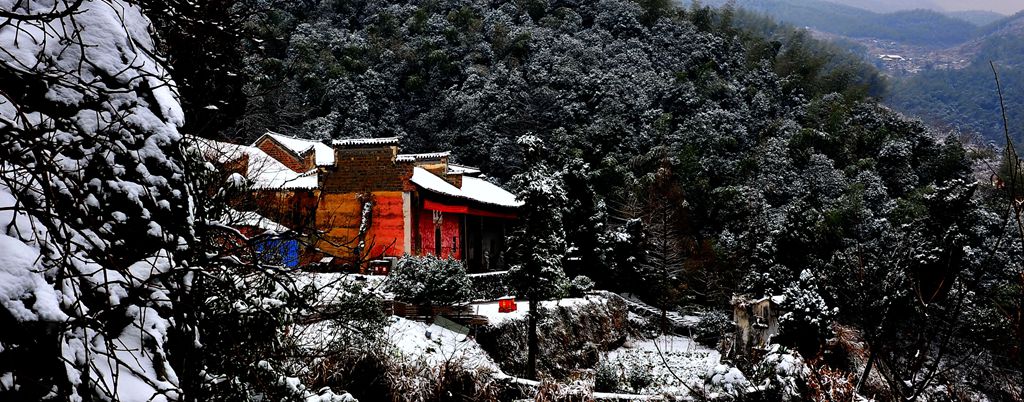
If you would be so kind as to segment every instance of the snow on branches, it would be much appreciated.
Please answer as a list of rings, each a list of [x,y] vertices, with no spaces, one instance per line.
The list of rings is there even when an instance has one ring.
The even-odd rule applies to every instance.
[[[178,148],[180,124],[185,120],[172,82],[157,52],[150,25],[138,6],[122,0],[48,0],[27,2],[4,0],[0,2],[0,208],[0,323],[0,360],[12,362],[1,367],[0,396],[13,395],[16,399],[103,400],[177,400],[180,395],[178,380],[165,355],[173,294],[183,282],[169,280],[176,266],[174,253],[188,248],[192,232],[187,191]]]

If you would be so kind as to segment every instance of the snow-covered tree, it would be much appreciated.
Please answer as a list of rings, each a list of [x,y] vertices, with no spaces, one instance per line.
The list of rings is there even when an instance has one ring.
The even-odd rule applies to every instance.
[[[566,270],[567,275],[586,275],[592,278],[597,278],[603,282],[612,280],[608,258],[608,241],[607,214],[604,200],[594,188],[593,183],[595,174],[588,164],[577,158],[568,162],[561,173],[567,194],[573,194],[564,207],[563,222],[568,246]]]
[[[172,81],[150,33],[150,23],[136,4],[120,0],[62,1],[0,3],[0,178],[0,284],[0,323],[5,329],[0,336],[0,399],[35,400],[175,400],[181,397],[179,378],[171,364],[172,354],[166,346],[173,332],[176,302],[189,290],[195,275],[182,260],[193,241],[189,199],[179,147],[184,116]]]
[[[531,378],[536,378],[536,365],[538,350],[537,324],[540,317],[539,301],[560,296],[567,280],[562,267],[566,246],[562,223],[561,209],[568,200],[560,176],[543,161],[544,143],[536,136],[524,136],[517,140],[530,160],[529,170],[513,177],[512,185],[518,200],[523,203],[518,212],[518,223],[508,239],[508,252],[506,256],[509,267],[509,284],[516,293],[529,299],[529,347],[527,373]]]
[[[315,288],[296,283],[287,271],[245,263],[222,248],[220,233],[240,239],[233,243],[252,246],[254,241],[219,221],[232,192],[244,191],[244,178],[225,174],[192,153],[179,131],[184,119],[176,87],[152,35],[152,26],[136,2],[115,0],[73,1],[0,3],[0,202],[0,343],[0,400],[110,400],[114,401],[223,400],[320,397],[301,385],[295,369],[283,370],[284,324],[311,314],[309,296]],[[320,308],[315,315],[343,320],[362,314],[379,316],[378,302],[357,297],[344,299],[338,312]],[[381,321],[369,318],[345,324],[358,331]]]

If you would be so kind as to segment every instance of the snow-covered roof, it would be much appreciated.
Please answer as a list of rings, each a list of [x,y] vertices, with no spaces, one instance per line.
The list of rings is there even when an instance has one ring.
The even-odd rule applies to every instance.
[[[194,146],[202,155],[207,161],[222,164],[236,161],[245,156],[249,156],[252,147],[208,139],[191,135],[184,135],[185,143]]]
[[[444,195],[463,198],[461,190],[438,176],[420,167],[414,167],[411,181],[418,186],[426,190]]]
[[[396,161],[403,162],[410,162],[420,160],[430,160],[439,159],[450,156],[450,152],[444,152],[425,153],[411,154],[400,154],[396,156]]]
[[[478,168],[467,166],[449,163],[448,166],[448,172],[454,174],[473,175],[477,175],[481,173],[481,172]]]
[[[252,184],[252,189],[265,190],[314,189],[318,187],[317,173],[315,169],[304,173],[297,173],[292,170],[274,158],[257,149],[258,153],[250,156],[248,176]]]
[[[252,227],[281,234],[290,231],[290,229],[259,214],[253,211],[239,211],[232,208],[226,208],[225,214],[222,218],[222,223],[233,226],[245,226]]]
[[[521,202],[517,201],[515,195],[498,186],[479,178],[471,177],[463,177],[461,189],[455,186],[436,175],[420,167],[414,167],[411,181],[418,186],[428,191],[440,194],[487,204],[505,207],[514,208],[521,206]]]
[[[198,147],[206,159],[218,163],[225,163],[237,160],[243,156],[248,156],[248,163],[246,177],[250,182],[253,189],[266,190],[311,189],[318,188],[318,177],[316,169],[303,173],[296,173],[276,159],[256,147],[203,139],[194,136]]]
[[[296,155],[302,155],[313,150],[315,154],[315,161],[317,166],[329,166],[334,164],[335,160],[334,151],[332,147],[319,141],[298,138],[284,135],[272,132],[268,132],[260,138],[270,138],[284,147]],[[260,141],[258,139],[254,146]]]
[[[462,178],[462,185],[461,190],[466,197],[484,203],[510,207],[518,207],[524,204],[517,200],[515,195],[496,185],[480,178],[467,176]]]
[[[391,145],[399,145],[399,137],[384,137],[382,138],[361,138],[345,139],[333,140],[332,143],[335,146],[350,147],[348,146]]]
[[[756,299],[754,299],[748,296],[744,295],[734,295],[732,299],[732,305],[758,304],[763,303],[769,301],[774,304],[779,304],[783,303],[787,298],[783,295],[766,296]]]

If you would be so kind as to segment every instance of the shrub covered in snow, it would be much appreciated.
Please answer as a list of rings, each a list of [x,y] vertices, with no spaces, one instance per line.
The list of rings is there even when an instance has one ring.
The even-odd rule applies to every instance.
[[[585,275],[578,275],[571,280],[568,284],[567,292],[570,297],[581,297],[588,292],[594,290],[595,282]]]
[[[754,367],[753,377],[764,380],[769,387],[767,391],[774,399],[785,401],[801,400],[807,389],[807,379],[810,374],[810,370],[799,353],[784,348],[777,344],[769,345],[766,355]]]
[[[709,370],[706,379],[706,384],[711,391],[731,396],[739,396],[747,393],[748,389],[752,385],[738,368],[725,364],[720,364]]]
[[[468,275],[472,285],[473,294],[475,299],[479,299],[492,300],[507,296],[513,293],[509,285],[509,278],[507,272],[488,272],[490,273],[474,274]]]
[[[693,336],[700,342],[710,345],[717,345],[723,337],[727,337],[735,331],[735,324],[731,315],[725,311],[719,310],[711,310],[703,315],[700,320],[699,325],[695,326]]]
[[[605,361],[601,361],[595,370],[594,385],[594,390],[600,392],[614,392],[619,390],[620,386],[620,377],[617,368],[613,365]]]
[[[789,344],[800,347],[802,353],[814,354],[825,339],[830,336],[832,323],[838,314],[838,308],[829,307],[819,292],[817,284],[818,278],[809,270],[805,270],[801,273],[799,281],[785,288],[784,293],[784,298],[778,307],[786,313],[779,317],[780,338]]]
[[[472,297],[472,284],[467,276],[466,269],[460,261],[449,259],[441,259],[434,256],[410,256],[406,255],[399,260],[389,276],[387,284],[387,288],[395,295],[395,299],[412,303],[428,305],[452,305],[469,301]]]

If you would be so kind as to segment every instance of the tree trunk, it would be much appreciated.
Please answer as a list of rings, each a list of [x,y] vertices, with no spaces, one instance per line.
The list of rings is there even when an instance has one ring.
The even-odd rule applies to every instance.
[[[868,379],[876,358],[877,354],[877,350],[875,347],[871,347],[870,354],[861,377],[856,385],[856,390],[855,390],[858,394],[862,392],[863,388],[866,383]]]
[[[529,327],[528,334],[528,356],[526,374],[530,379],[537,379],[537,356],[539,352],[537,329],[539,315],[538,306],[538,302],[536,297],[529,298],[529,306],[528,323]]]

